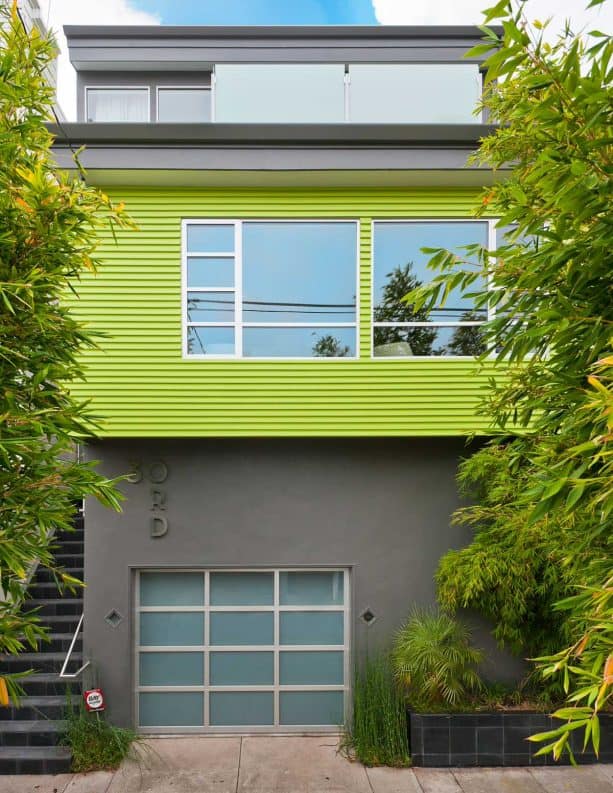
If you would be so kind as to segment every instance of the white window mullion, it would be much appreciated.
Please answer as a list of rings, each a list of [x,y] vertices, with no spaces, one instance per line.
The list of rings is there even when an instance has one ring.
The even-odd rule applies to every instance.
[[[235,356],[242,359],[243,353],[243,288],[242,271],[243,267],[242,234],[242,221],[236,221],[235,226],[235,298],[236,302],[235,309]]]
[[[204,571],[204,604],[203,608],[204,630],[204,640],[205,644],[204,657],[205,668],[204,673],[204,727],[210,727],[210,578],[209,571]]]
[[[488,222],[488,247],[489,251],[495,250],[497,246],[496,235],[496,220],[491,218]],[[487,315],[488,321],[494,319],[496,311],[490,300],[488,298],[487,309]],[[488,297],[493,288],[491,275],[488,274],[488,284],[487,282]],[[490,256],[490,264],[494,263],[494,258]]]
[[[274,576],[274,595],[273,600],[275,608],[274,615],[274,674],[273,678],[274,690],[274,726],[278,727],[280,723],[280,704],[279,687],[280,683],[279,670],[279,649],[280,643],[279,620],[279,605],[280,601],[279,588],[279,571],[275,569]]]

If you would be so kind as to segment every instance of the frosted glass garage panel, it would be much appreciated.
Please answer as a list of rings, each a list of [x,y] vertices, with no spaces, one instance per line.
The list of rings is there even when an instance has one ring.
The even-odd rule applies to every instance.
[[[350,65],[349,70],[350,79],[349,112],[351,122],[370,123],[480,123],[481,118],[472,114],[481,95],[481,77],[478,64],[375,64],[371,65]]]
[[[228,64],[215,66],[215,122],[257,122],[261,123],[340,122],[344,121],[344,64]]]

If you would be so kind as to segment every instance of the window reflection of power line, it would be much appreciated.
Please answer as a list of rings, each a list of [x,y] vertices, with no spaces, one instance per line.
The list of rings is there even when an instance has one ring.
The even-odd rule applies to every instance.
[[[312,308],[355,308],[355,303],[347,304],[313,303],[291,302],[263,301],[249,300],[243,299],[242,304],[247,305],[276,306],[294,306]],[[225,304],[234,304],[234,300],[226,300],[219,298],[197,297],[190,298],[187,300],[192,301]]]
[[[342,315],[355,316],[355,311],[318,311],[300,310],[296,311],[279,309],[243,309],[243,313],[258,313],[269,314],[274,313],[296,315],[313,314],[318,316],[325,315],[337,316]],[[209,308],[196,305],[188,305],[188,311],[191,309],[200,312],[229,313],[234,314],[234,308],[221,308],[215,307]]]

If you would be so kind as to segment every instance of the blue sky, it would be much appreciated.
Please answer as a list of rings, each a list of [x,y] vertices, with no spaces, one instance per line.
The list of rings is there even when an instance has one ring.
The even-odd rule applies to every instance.
[[[163,24],[237,25],[241,24],[254,25],[293,24],[377,24],[372,0],[132,0],[132,7],[159,16]]]

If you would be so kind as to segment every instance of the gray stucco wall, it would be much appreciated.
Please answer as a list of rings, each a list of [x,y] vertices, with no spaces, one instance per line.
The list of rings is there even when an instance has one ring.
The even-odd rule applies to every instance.
[[[352,569],[353,652],[387,644],[414,604],[431,604],[435,596],[433,574],[441,553],[468,543],[470,536],[465,528],[449,526],[449,516],[458,503],[455,482],[457,460],[467,451],[463,439],[370,439],[204,440],[107,441],[88,447],[88,458],[101,460],[101,470],[110,477],[126,473],[135,461],[145,469],[160,460],[168,467],[167,479],[157,486],[144,479],[137,484],[122,483],[126,499],[120,516],[93,503],[86,504],[85,581],[85,650],[97,671],[96,682],[104,687],[112,721],[128,725],[132,719],[132,581],[134,569],[152,566],[198,567],[221,566],[344,566]],[[169,532],[156,540],[150,533],[153,487],[163,491]],[[492,650],[490,663],[499,678],[514,674],[518,667]],[[125,617],[119,627],[111,628],[103,618],[113,608]],[[378,616],[369,628],[358,617],[367,606]]]

